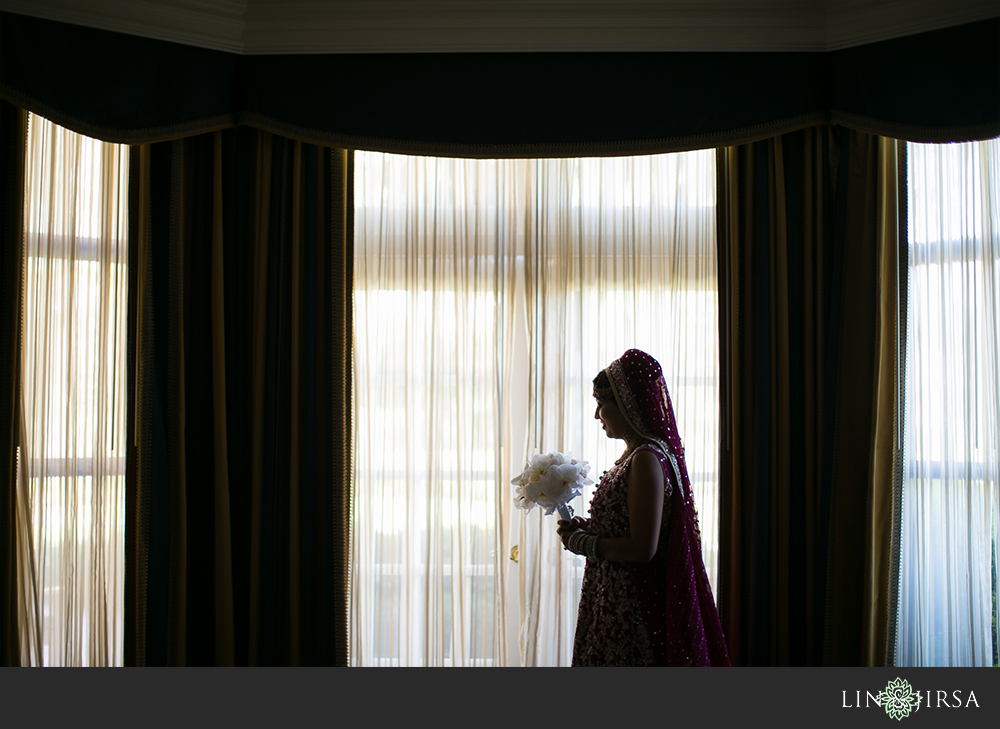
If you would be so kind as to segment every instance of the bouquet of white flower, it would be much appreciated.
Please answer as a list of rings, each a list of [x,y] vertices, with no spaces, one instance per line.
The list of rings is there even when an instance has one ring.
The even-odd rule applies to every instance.
[[[572,519],[573,511],[569,504],[571,500],[582,494],[583,487],[595,483],[589,477],[589,462],[577,460],[557,452],[533,456],[522,473],[512,480],[511,484],[515,486],[515,505],[519,508],[529,511],[536,505],[544,509],[545,515],[549,515],[556,510],[562,519],[567,520]]]

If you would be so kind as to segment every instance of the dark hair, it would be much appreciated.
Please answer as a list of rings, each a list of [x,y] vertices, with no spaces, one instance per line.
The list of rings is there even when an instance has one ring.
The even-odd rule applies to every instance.
[[[606,369],[600,371],[593,381],[593,384],[596,389],[603,389],[610,388],[611,386],[610,380]]]

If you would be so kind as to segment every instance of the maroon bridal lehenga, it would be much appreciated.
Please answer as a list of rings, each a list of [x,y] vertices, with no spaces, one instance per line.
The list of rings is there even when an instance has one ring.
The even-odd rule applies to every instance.
[[[573,654],[573,666],[730,666],[721,625],[702,557],[698,521],[680,441],[670,401],[659,365],[653,357],[633,348],[607,368],[618,406],[636,431],[649,441],[624,457],[603,476],[592,500],[587,531],[600,537],[625,537],[630,534],[625,476],[631,459],[639,449],[649,449],[658,457],[665,476],[665,494],[658,550],[649,563],[628,563],[588,558],[584,575]]]

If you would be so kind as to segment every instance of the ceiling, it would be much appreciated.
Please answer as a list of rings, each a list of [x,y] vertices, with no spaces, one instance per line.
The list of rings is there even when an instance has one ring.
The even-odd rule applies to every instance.
[[[241,54],[584,51],[828,51],[999,16],[998,0],[0,0],[0,10]]]

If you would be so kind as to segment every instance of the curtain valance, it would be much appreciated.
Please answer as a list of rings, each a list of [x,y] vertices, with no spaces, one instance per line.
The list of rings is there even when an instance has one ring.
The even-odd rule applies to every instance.
[[[1000,17],[828,53],[510,53],[350,54],[243,56],[8,13],[0,13],[0,97],[91,137],[125,143],[153,142],[243,124],[309,142],[348,148],[471,157],[614,155],[674,151],[749,142],[818,123],[832,122],[885,136],[936,142],[991,138],[1000,132]]]

